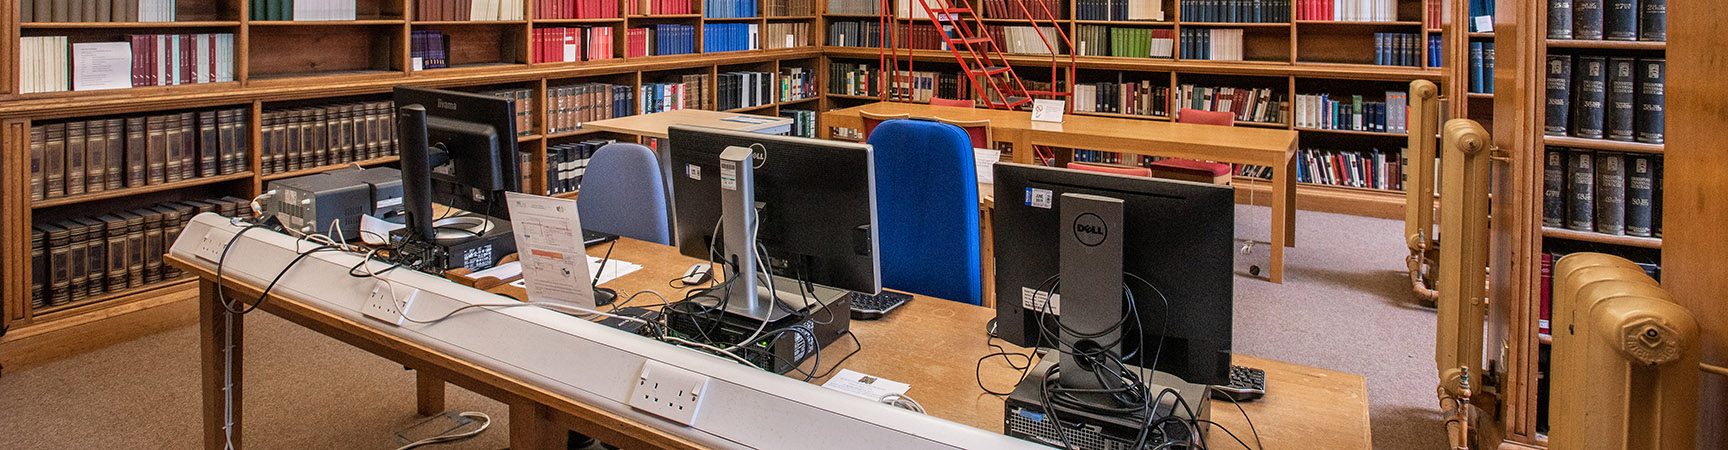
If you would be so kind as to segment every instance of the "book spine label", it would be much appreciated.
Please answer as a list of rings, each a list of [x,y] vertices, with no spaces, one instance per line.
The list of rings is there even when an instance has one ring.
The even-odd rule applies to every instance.
[[[1626,194],[1624,156],[1621,152],[1597,152],[1596,159],[1595,231],[1599,233],[1614,235],[1624,234],[1625,199]]]
[[[167,182],[167,138],[165,130],[167,116],[152,116],[147,119],[147,158],[148,184],[157,184]]]
[[[45,180],[43,171],[46,148],[46,131],[43,126],[32,126],[30,130],[30,198],[33,202],[44,199],[44,192]]]
[[[66,162],[65,175],[66,182],[65,193],[69,196],[84,194],[86,185],[85,180],[86,170],[85,164],[86,150],[85,122],[73,122],[66,124],[65,153]]]
[[[1572,0],[1548,0],[1548,39],[1573,39],[1573,21]]]
[[[1634,141],[1634,103],[1636,80],[1634,74],[1635,65],[1633,58],[1610,58],[1608,65],[1607,105],[1605,122],[1607,139],[1623,141]]]
[[[1570,194],[1567,198],[1567,228],[1577,231],[1594,231],[1594,190],[1595,179],[1593,155],[1588,151],[1575,150],[1568,153],[1567,178],[1569,182],[1568,190]]]
[[[1604,0],[1573,0],[1573,39],[1592,40],[1599,40],[1604,38]]]
[[[1565,226],[1566,208],[1565,187],[1567,182],[1566,177],[1566,171],[1565,150],[1557,149],[1549,149],[1546,153],[1544,168],[1543,217],[1543,226],[1558,228]]]
[[[1639,9],[1638,39],[1644,41],[1666,41],[1666,17],[1667,11],[1666,4],[1667,0],[1639,0]]]
[[[1637,90],[1635,98],[1636,107],[1634,124],[1637,141],[1647,143],[1664,143],[1665,76],[1665,60],[1658,58],[1647,58],[1637,60]]]
[[[1629,154],[1626,159],[1625,213],[1624,230],[1626,235],[1647,237],[1652,235],[1651,225],[1654,187],[1655,181],[1653,177],[1654,169],[1650,155],[1640,154]]]
[[[1606,57],[1584,56],[1578,59],[1574,89],[1576,96],[1573,103],[1572,119],[1573,125],[1572,135],[1576,137],[1599,139],[1604,137],[1603,126],[1605,113],[1606,81]]]
[[[1604,23],[1603,38],[1609,40],[1617,40],[1630,41],[1638,39],[1639,11],[1637,0],[1604,0]]]
[[[1568,134],[1571,88],[1572,57],[1568,55],[1551,55],[1547,57],[1546,70],[1545,122],[1544,133],[1548,135],[1559,136],[1564,136]]]
[[[106,157],[105,184],[108,189],[122,189],[125,185],[125,174],[126,170],[125,151],[126,140],[124,127],[125,121],[121,119],[108,119],[106,125]]]

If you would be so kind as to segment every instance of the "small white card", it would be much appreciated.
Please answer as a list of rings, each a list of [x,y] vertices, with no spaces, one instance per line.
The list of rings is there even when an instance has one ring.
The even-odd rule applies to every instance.
[[[911,387],[907,384],[870,376],[847,369],[843,369],[822,385],[823,387],[878,402],[890,395],[904,395]]]
[[[92,42],[72,44],[73,57],[73,87],[75,91],[131,88],[132,55],[129,42]]]
[[[1063,120],[1063,114],[1065,110],[1065,102],[1061,100],[1037,99],[1033,101],[1033,107],[1031,120],[1036,121],[1061,123]]]
[[[983,184],[993,184],[993,165],[999,161],[1001,152],[998,150],[990,149],[974,148],[975,161],[976,181]]]
[[[1493,16],[1477,16],[1472,18],[1474,22],[1474,26],[1476,32],[1485,33],[1493,33]]]

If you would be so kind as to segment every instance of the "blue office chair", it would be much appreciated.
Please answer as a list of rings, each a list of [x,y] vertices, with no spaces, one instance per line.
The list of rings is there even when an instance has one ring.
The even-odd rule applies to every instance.
[[[668,189],[654,151],[644,146],[631,143],[613,143],[604,146],[594,153],[583,176],[578,201],[581,224],[585,230],[600,232],[666,245],[672,244]]]
[[[957,126],[926,120],[891,120],[880,124],[867,138],[874,149],[881,270],[884,287],[978,305],[982,302],[979,207],[972,143],[967,133]]]

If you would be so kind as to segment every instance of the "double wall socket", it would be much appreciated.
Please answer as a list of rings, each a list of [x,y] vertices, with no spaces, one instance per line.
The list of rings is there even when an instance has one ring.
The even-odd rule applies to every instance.
[[[688,426],[692,426],[705,392],[709,377],[652,360],[646,360],[639,376],[638,383],[632,390],[626,403],[637,409],[669,419]]]

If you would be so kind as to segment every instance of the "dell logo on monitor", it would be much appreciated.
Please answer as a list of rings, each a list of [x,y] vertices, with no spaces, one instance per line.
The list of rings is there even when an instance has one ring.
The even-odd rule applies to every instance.
[[[1084,213],[1075,218],[1073,225],[1074,233],[1077,240],[1081,243],[1087,246],[1096,246],[1102,244],[1108,235],[1108,230],[1103,220],[1097,215],[1093,213]]]
[[[454,111],[458,110],[457,104],[453,102],[449,102],[441,99],[436,99],[436,106],[441,109],[449,110]]]

